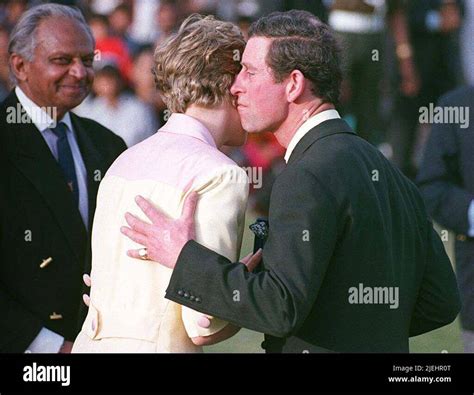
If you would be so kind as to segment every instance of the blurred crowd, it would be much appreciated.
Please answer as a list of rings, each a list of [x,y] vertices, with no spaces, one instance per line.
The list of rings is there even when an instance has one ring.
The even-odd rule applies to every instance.
[[[178,28],[182,20],[191,13],[214,14],[220,19],[232,21],[239,25],[245,35],[252,21],[260,16],[276,10],[307,9],[332,26],[339,36],[343,50],[343,65],[345,76],[339,110],[361,136],[376,145],[410,177],[415,176],[422,146],[428,131],[419,121],[419,108],[436,102],[441,95],[455,87],[474,83],[474,47],[471,42],[474,31],[474,1],[450,0],[373,0],[359,1],[337,0],[159,0],[63,0],[56,3],[76,6],[81,9],[91,27],[96,40],[95,79],[91,95],[75,111],[80,115],[94,119],[121,136],[129,147],[153,134],[166,121],[169,114],[155,89],[152,72],[154,48]],[[271,135],[249,136],[246,146],[226,152],[242,166],[257,166],[263,169],[263,186],[252,190],[251,201],[252,208],[262,215],[266,214],[272,181],[282,167],[284,151]],[[2,0],[0,6],[0,101],[13,89],[9,79],[8,62],[8,35],[25,10],[42,2],[33,0]],[[353,18],[354,14],[360,13],[360,18]]]

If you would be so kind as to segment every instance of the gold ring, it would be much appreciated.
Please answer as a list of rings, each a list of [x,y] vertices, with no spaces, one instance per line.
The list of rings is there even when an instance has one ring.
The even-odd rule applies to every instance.
[[[148,260],[147,248],[145,247],[140,249],[139,248],[138,253],[139,257],[143,260]]]

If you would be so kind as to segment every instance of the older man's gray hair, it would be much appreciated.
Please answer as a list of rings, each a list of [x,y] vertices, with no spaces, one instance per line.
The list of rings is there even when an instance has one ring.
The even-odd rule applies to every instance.
[[[36,31],[42,20],[52,17],[70,18],[78,22],[86,31],[89,35],[95,48],[95,41],[91,30],[79,9],[73,7],[52,3],[48,3],[34,7],[25,12],[11,33],[8,48],[9,54],[15,53],[18,54],[28,61],[32,61],[36,44]],[[16,76],[10,71],[11,78],[15,85],[17,84]]]

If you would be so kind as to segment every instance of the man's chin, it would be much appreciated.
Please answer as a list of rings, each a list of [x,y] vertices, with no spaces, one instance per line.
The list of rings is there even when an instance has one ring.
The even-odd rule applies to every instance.
[[[257,126],[259,125],[252,124],[248,122],[245,122],[245,120],[241,118],[241,124],[243,129],[247,134],[251,134],[260,133],[265,131],[267,130],[262,130],[262,129]]]
[[[79,95],[81,96],[63,97],[60,104],[60,107],[64,108],[68,111],[80,105],[85,99],[87,95]]]
[[[68,101],[82,102],[87,96],[89,94],[90,90],[87,86],[61,86],[58,91],[57,93],[63,98]]]

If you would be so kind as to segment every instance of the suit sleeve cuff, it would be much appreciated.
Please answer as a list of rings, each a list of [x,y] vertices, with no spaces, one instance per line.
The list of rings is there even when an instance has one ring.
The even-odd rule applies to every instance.
[[[204,262],[215,255],[221,257],[216,252],[212,251],[193,240],[189,240],[184,246],[179,256],[171,277],[165,296],[168,299],[177,303],[191,308],[200,312],[209,313],[201,308],[202,294],[193,294],[193,299],[191,300],[189,292],[195,278],[200,277],[204,270]],[[200,265],[195,265],[196,261],[199,261]],[[187,294],[190,297],[186,298]]]
[[[187,299],[184,298],[184,293],[181,289],[180,286],[185,283],[186,278],[194,268],[193,262],[199,254],[201,245],[193,240],[189,240],[182,249],[179,255],[170,280],[169,284],[167,288],[165,297],[184,306],[192,307]]]

